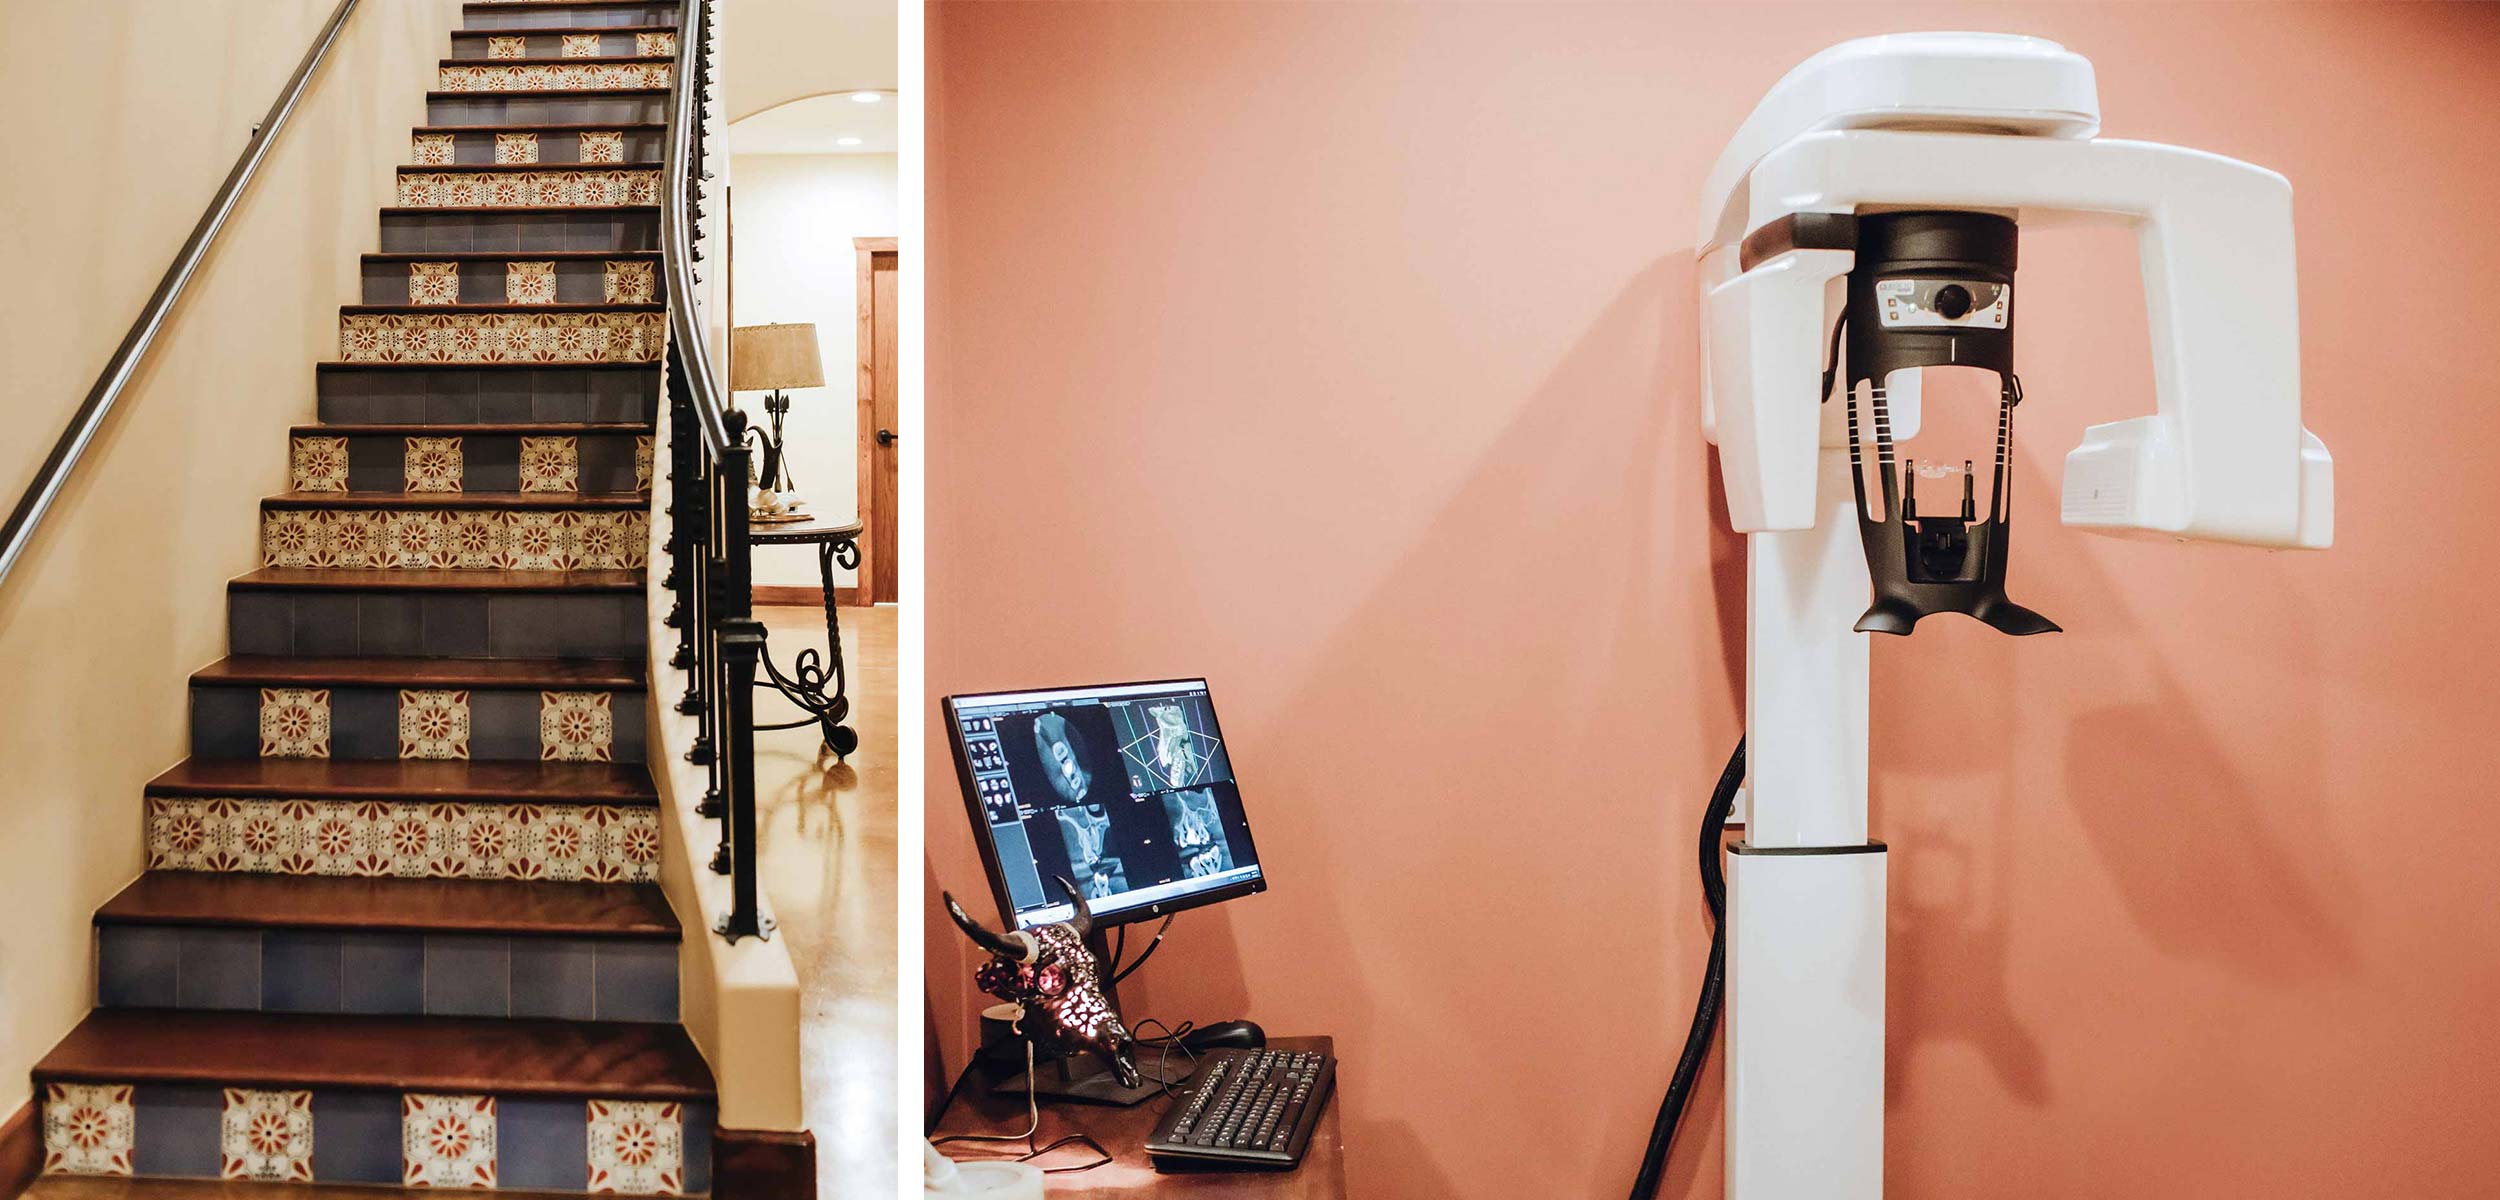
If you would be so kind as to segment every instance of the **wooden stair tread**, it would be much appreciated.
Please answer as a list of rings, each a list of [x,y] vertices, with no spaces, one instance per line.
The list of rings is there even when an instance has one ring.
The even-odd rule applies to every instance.
[[[651,498],[643,492],[417,492],[395,491],[312,492],[289,491],[264,498],[262,507],[276,509],[334,509],[379,508],[432,509],[528,508],[537,509],[560,508],[647,509]]]
[[[665,311],[665,305],[649,302],[616,302],[521,304],[488,302],[427,305],[401,304],[362,304],[340,305],[341,315],[382,314],[427,314],[447,312],[492,313],[657,312]]]
[[[450,91],[435,90],[425,93],[429,101],[479,98],[498,99],[520,98],[539,99],[565,99],[627,96],[666,97],[671,90],[667,88],[617,88],[613,89],[517,89]]]
[[[681,929],[660,887],[649,883],[591,883],[515,880],[353,877],[151,870],[141,876],[96,912],[97,924],[197,925],[656,938],[676,938]]]
[[[536,66],[623,64],[651,64],[674,63],[675,55],[623,55],[609,56],[495,58],[483,59],[443,58],[438,61],[444,67],[488,66],[507,67]],[[546,31],[533,29],[526,32],[535,36]],[[509,34],[497,34],[492,36],[512,36]]]
[[[637,660],[551,659],[466,659],[230,656],[192,674],[193,685],[342,686],[405,686],[415,688],[471,687],[478,688],[630,689],[643,687],[645,663]]]
[[[544,362],[540,361],[442,362],[422,360],[362,361],[325,360],[315,363],[318,372],[371,370],[380,371],[448,370],[507,370],[526,369],[549,370],[656,370],[662,365],[657,361]]]
[[[661,171],[665,164],[657,161],[587,162],[557,160],[525,163],[476,163],[404,164],[397,167],[398,174],[472,173],[477,174],[600,171]]]
[[[679,26],[672,25],[611,26],[558,26],[531,28],[523,30],[495,29],[464,29],[451,31],[453,37],[483,38],[509,36],[519,33],[539,35],[676,32]],[[511,60],[458,60],[463,61],[510,61]]]
[[[446,422],[422,423],[342,423],[299,425],[292,428],[291,436],[389,436],[403,434],[439,434],[461,436],[576,434],[651,434],[655,426],[648,422],[528,422],[506,423],[482,422],[468,423]]]
[[[366,568],[313,569],[272,567],[259,569],[228,581],[230,590],[319,590],[453,592],[641,592],[646,587],[643,570],[440,570],[424,571]]]
[[[382,216],[440,214],[464,215],[528,213],[541,214],[584,213],[611,214],[623,212],[658,212],[660,206],[653,204],[629,204],[586,205],[438,206],[387,206],[379,210]]]
[[[199,1178],[82,1176],[57,1174],[39,1176],[21,1195],[19,1200],[378,1200],[395,1194],[410,1197],[429,1195],[430,1191],[361,1184],[260,1183]],[[492,1194],[499,1200],[577,1200],[580,1194],[498,1189]]]
[[[711,1073],[684,1030],[673,1024],[602,1023],[555,1020],[306,1014],[128,1008],[94,1010],[33,1068],[35,1081],[216,1083],[229,1086],[332,1087],[457,1094],[530,1095],[709,1101],[715,1092]]]
[[[148,795],[222,797],[242,799],[359,799],[474,802],[499,801],[594,804],[645,807],[657,804],[657,790],[647,767],[636,763],[512,761],[344,760],[254,758],[242,759],[189,758],[160,774],[144,788]]]
[[[640,259],[659,260],[663,253],[657,250],[618,250],[614,251],[463,251],[421,252],[379,252],[362,254],[365,263],[403,263],[444,261],[567,260],[586,261],[612,259],[629,260]]]
[[[449,125],[423,125],[412,127],[415,134],[449,134],[534,131],[539,132],[583,132],[662,131],[666,129],[665,123],[651,122],[609,122],[529,123],[516,122]]]

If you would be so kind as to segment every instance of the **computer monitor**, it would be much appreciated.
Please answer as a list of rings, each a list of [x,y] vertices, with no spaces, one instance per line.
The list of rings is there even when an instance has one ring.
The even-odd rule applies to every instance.
[[[1201,679],[951,696],[942,705],[975,833],[1001,914],[1017,929],[1066,920],[1074,910],[1056,880],[1065,877],[1081,889],[1098,926],[1137,921],[1265,890],[1266,885],[1206,683]]]

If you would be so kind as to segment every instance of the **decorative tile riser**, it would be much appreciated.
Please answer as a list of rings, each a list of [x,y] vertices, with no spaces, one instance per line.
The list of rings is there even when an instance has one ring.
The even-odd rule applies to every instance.
[[[441,1165],[438,1121],[445,1106],[399,1092],[336,1088],[301,1089],[291,1092],[190,1083],[45,1082],[41,1090],[47,1174],[76,1174],[64,1160],[87,1158],[72,1139],[73,1129],[120,1142],[124,1175],[165,1178],[290,1180],[342,1184],[415,1185],[426,1168]],[[709,1103],[654,1105],[659,1102],[597,1101],[585,1097],[495,1096],[455,1098],[468,1101],[470,1160],[493,1164],[489,1187],[516,1190],[698,1196],[709,1192],[715,1108]],[[641,1121],[659,1131],[657,1162],[669,1163],[666,1147],[676,1148],[674,1186],[658,1187],[662,1170],[620,1170],[616,1147],[621,1133],[636,1157],[645,1153],[645,1140],[619,1125]],[[269,1123],[266,1147],[254,1146],[249,1116],[254,1100],[298,1105],[291,1126]],[[82,1117],[80,1110],[114,1112],[111,1122]],[[594,1163],[608,1174],[594,1184]]]
[[[593,883],[656,881],[662,836],[657,811],[652,807],[421,801],[266,800],[150,796],[148,800],[147,854],[150,870],[375,878],[538,880]]]
[[[515,209],[495,212],[392,211],[381,214],[379,249],[385,253],[516,253],[574,251],[610,253],[659,250],[659,217],[657,209],[620,209],[613,212]]]
[[[524,30],[563,27],[676,26],[679,13],[676,3],[622,1],[592,6],[565,6],[549,9],[525,5],[497,5],[466,11],[463,30]]]
[[[351,362],[657,362],[664,342],[665,315],[654,311],[545,312],[345,313],[340,316],[339,360]]]
[[[397,185],[397,203],[403,207],[497,207],[510,208],[657,204],[661,181],[657,168],[588,168],[563,170],[479,172],[453,170],[401,173]]]
[[[333,509],[321,510],[267,508],[262,515],[263,566],[302,569],[489,570],[597,570],[636,569],[646,566],[648,515],[634,510],[514,510],[492,509],[430,510]]]
[[[670,63],[660,62],[498,64],[483,62],[473,65],[448,65],[438,68],[437,92],[558,92],[668,88],[673,71]]]
[[[535,689],[408,689],[420,691],[453,691],[466,696],[466,754],[451,755],[429,750],[409,751],[402,738],[403,689],[367,685],[277,688],[202,682],[191,689],[191,754],[196,758],[241,759],[268,757],[382,761],[421,757],[451,757],[499,761],[643,761],[644,692],[639,689],[611,691],[582,689],[545,693]],[[605,729],[587,742],[560,742],[545,710],[570,702],[547,697],[590,696],[607,703]],[[273,734],[273,713],[306,706],[315,709],[311,729]],[[597,738],[606,738],[602,758]]]
[[[674,939],[505,936],[471,934],[113,924],[98,927],[98,1004],[103,1007],[177,1008],[298,1013],[469,1016],[660,1022],[678,1019],[677,943]]]
[[[426,261],[377,260],[363,266],[361,302],[369,305],[450,304],[534,304],[581,305],[657,303],[660,297],[659,262],[650,258],[564,258],[532,260],[517,257]]]
[[[567,658],[627,659],[643,657],[647,644],[646,598],[640,593],[512,593],[418,594],[361,589],[354,591],[236,591],[229,595],[230,654],[242,655],[326,657],[414,657],[500,659]]]
[[[590,125],[657,124],[666,122],[666,92],[641,92],[630,94],[572,94],[548,92],[530,95],[438,93],[428,96],[426,125],[433,126],[516,125]]]
[[[317,374],[317,416],[322,422],[356,424],[542,423],[650,423],[656,420],[662,374],[655,365],[607,366],[551,366],[445,367],[325,366]]]
[[[452,41],[453,59],[486,62],[506,58],[613,57],[668,55],[676,53],[674,32],[623,32],[580,34],[526,33],[498,36],[455,35]]]
[[[548,435],[470,435],[459,437],[457,490],[469,492],[571,491],[620,492],[648,489],[652,450],[648,433]],[[439,438],[363,434],[332,436],[305,434],[291,439],[290,488],[300,492],[442,490],[419,485],[410,465],[411,456],[423,459],[423,445],[439,442]]]
[[[615,130],[614,141],[593,137],[585,145],[585,131],[557,130],[536,131],[533,135],[538,163],[545,165],[569,165],[608,162],[659,164],[664,157],[663,131],[652,129]],[[412,147],[411,164],[479,166],[512,160],[499,153],[498,133],[481,131],[417,135]],[[423,140],[429,137],[445,139],[434,143]]]

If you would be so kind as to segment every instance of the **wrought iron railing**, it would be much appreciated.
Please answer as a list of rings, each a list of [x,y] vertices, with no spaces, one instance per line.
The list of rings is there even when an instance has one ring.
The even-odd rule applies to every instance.
[[[726,404],[726,389],[712,359],[699,300],[707,153],[714,34],[710,0],[683,0],[670,106],[661,222],[669,319],[664,383],[669,415],[667,515],[672,519],[663,549],[670,561],[663,585],[674,597],[665,625],[678,633],[670,664],[688,675],[676,711],[699,717],[698,734],[685,757],[707,769],[707,787],[696,811],[720,821],[721,835],[709,867],[731,879],[731,907],[713,926],[727,940],[769,936],[773,924],[762,908],[758,875],[753,696],[765,631],[752,614],[748,492],[752,473],[743,414]]]

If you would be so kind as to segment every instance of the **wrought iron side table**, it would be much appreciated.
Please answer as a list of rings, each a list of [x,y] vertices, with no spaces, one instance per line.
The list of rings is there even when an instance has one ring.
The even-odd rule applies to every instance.
[[[799,522],[751,525],[749,541],[754,544],[815,544],[823,587],[829,650],[822,656],[811,646],[798,652],[787,675],[774,661],[768,639],[760,660],[769,678],[756,681],[758,687],[772,687],[811,715],[800,720],[756,726],[763,730],[793,729],[813,723],[822,727],[824,743],[842,758],[858,748],[858,734],[842,722],[849,710],[846,675],[840,640],[834,576],[835,565],[856,570],[861,559],[857,540],[864,526],[858,521],[837,522],[815,517]]]

